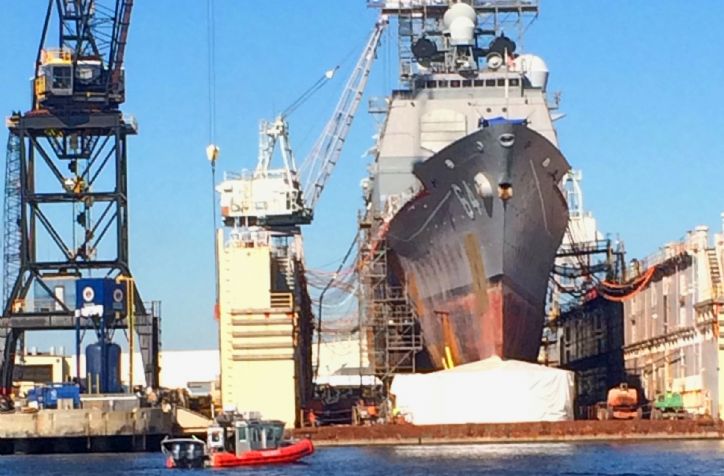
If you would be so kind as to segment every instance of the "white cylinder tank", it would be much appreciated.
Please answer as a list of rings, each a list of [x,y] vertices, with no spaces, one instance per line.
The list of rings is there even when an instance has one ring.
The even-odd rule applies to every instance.
[[[546,91],[549,74],[549,70],[543,59],[538,56],[530,54],[523,54],[514,59],[514,71],[518,71],[523,73],[530,83],[532,87],[541,89]]]
[[[456,3],[449,8],[445,13],[443,19],[444,24],[450,34],[451,44],[456,46],[459,45],[474,45],[475,29],[477,21],[477,15],[474,9],[470,5],[463,3]]]

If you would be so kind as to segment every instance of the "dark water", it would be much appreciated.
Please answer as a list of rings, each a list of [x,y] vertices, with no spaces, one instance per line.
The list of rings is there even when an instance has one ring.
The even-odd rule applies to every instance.
[[[724,442],[712,441],[617,443],[593,444],[538,444],[419,446],[376,448],[322,448],[305,463],[278,467],[250,468],[218,470],[164,470],[162,454],[19,456],[0,456],[0,475],[41,475],[120,476],[182,474],[251,475],[363,475],[453,475],[466,474],[501,475],[619,476],[724,475]]]

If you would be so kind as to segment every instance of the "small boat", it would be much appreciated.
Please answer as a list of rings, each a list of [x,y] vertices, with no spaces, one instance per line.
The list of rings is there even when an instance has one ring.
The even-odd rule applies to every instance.
[[[215,423],[207,429],[207,442],[194,438],[182,438],[164,439],[161,444],[162,451],[166,457],[166,468],[220,468],[272,464],[281,464],[295,462],[314,453],[314,447],[310,439],[292,440],[284,438],[284,423],[276,420],[247,419],[238,414],[223,414],[218,416]]]

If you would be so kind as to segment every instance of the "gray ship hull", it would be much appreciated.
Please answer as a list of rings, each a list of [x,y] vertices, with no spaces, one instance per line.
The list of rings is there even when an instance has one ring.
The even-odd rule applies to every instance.
[[[398,277],[406,282],[408,292],[420,322],[426,349],[435,367],[443,367],[447,355],[455,365],[494,356],[535,361],[538,353],[544,320],[544,308],[549,274],[568,222],[568,210],[558,184],[570,167],[555,145],[525,125],[501,124],[483,128],[453,143],[428,159],[415,165],[413,171],[424,187],[423,191],[399,210],[389,223],[387,242],[399,261]]]

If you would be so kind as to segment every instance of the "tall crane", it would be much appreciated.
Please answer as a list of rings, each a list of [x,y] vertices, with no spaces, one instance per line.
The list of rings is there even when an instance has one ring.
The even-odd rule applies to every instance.
[[[79,336],[81,328],[97,328],[96,323],[78,316],[74,285],[91,276],[104,276],[112,280],[130,280],[128,245],[127,136],[137,133],[135,120],[124,116],[118,107],[125,101],[124,57],[134,0],[48,0],[35,67],[32,104],[29,112],[12,114],[7,121],[10,134],[6,167],[5,216],[5,301],[0,323],[0,395],[8,394],[12,385],[16,346],[26,330],[75,330]],[[139,339],[147,386],[158,387],[159,316],[153,310],[147,311],[135,287],[128,285],[136,316],[134,327]],[[128,326],[127,319],[117,314],[101,326],[103,333]],[[57,25],[57,43],[48,46],[52,25]],[[6,270],[16,270],[13,276]]]
[[[221,194],[221,209],[224,222],[227,226],[259,226],[269,229],[289,230],[312,221],[314,209],[339,159],[349,131],[363,96],[382,36],[388,24],[388,18],[383,15],[378,19],[352,72],[346,83],[342,94],[322,133],[298,170],[290,146],[287,116],[292,111],[327,79],[331,79],[334,70],[329,71],[313,86],[272,122],[262,121],[260,131],[260,150],[256,169],[248,175],[228,175],[217,189]],[[282,168],[271,168],[271,162],[277,142],[281,145],[281,153],[284,164]]]
[[[217,298],[216,307],[219,324],[221,366],[221,392],[223,404],[257,408],[269,417],[301,423],[301,409],[313,396],[312,340],[314,325],[311,298],[308,294],[300,226],[312,222],[314,208],[336,164],[364,92],[382,33],[388,23],[383,16],[376,24],[358,60],[333,113],[309,155],[298,170],[289,139],[289,115],[334,76],[336,69],[330,70],[272,121],[261,121],[258,161],[255,170],[238,175],[228,175],[218,187],[224,224],[231,229],[228,238],[222,230],[217,231]],[[259,375],[265,375],[272,385],[257,389],[237,384]],[[274,166],[273,159],[279,145],[282,166]],[[209,158],[214,159],[217,148],[211,144]],[[279,397],[270,402],[268,397],[270,390]],[[300,170],[307,172],[302,179]]]

